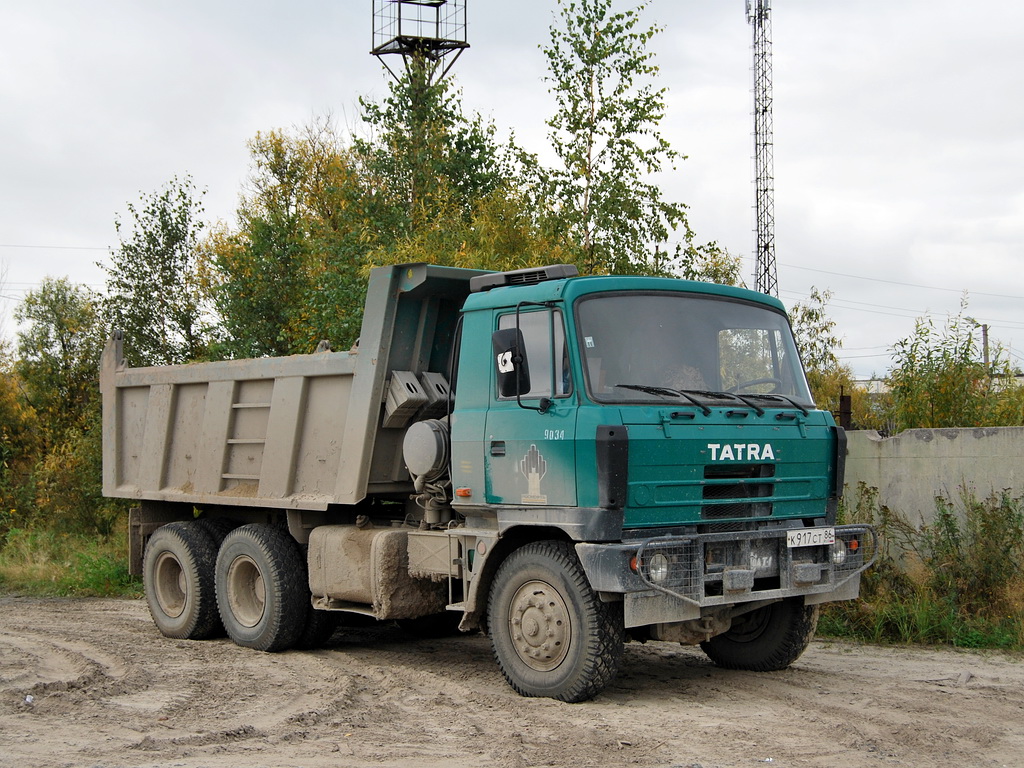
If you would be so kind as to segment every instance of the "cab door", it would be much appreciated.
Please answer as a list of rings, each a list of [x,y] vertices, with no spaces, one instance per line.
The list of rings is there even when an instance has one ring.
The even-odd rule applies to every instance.
[[[563,313],[557,307],[531,307],[496,312],[494,329],[504,331],[519,328],[529,371],[528,386],[521,387],[518,396],[502,396],[497,385],[492,388],[486,422],[485,457],[486,474],[485,485],[487,503],[521,506],[577,506],[575,470],[576,409]],[[497,368],[503,364],[496,355],[492,363]]]

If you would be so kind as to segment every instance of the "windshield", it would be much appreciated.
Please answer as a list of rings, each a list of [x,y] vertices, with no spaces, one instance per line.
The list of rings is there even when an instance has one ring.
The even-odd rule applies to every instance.
[[[810,405],[811,399],[786,316],[755,304],[729,299],[676,293],[634,293],[593,296],[577,303],[577,321],[588,390],[596,402],[664,402],[675,398],[711,404],[744,398],[755,400],[760,407],[786,407],[798,402]]]

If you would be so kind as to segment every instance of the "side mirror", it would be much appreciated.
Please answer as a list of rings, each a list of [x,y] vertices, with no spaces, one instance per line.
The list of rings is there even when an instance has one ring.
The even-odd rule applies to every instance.
[[[492,335],[492,344],[498,377],[499,394],[503,397],[516,397],[529,393],[531,386],[523,334],[518,328],[497,330]]]

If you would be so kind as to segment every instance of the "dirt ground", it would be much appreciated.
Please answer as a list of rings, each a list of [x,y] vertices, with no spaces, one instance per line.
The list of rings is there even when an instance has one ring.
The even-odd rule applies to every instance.
[[[392,625],[338,634],[326,650],[265,654],[238,647],[226,639],[197,642],[167,640],[158,634],[141,600],[46,600],[0,597],[0,765],[21,768],[76,766],[278,767],[420,766],[523,768],[530,766],[646,766],[670,768],[756,766],[1024,766],[1024,659],[1013,655],[855,645],[817,640],[789,671],[765,674],[725,671],[712,666],[698,650],[664,643],[629,644],[618,680],[596,700],[579,705],[519,697],[503,682],[484,635],[429,640],[411,637]]]

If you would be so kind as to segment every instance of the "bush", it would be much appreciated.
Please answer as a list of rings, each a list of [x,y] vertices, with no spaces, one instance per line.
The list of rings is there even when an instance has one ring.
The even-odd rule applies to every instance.
[[[1024,648],[1024,517],[1021,498],[1013,498],[1006,492],[978,501],[968,489],[962,489],[956,503],[937,497],[934,521],[918,528],[911,525],[899,514],[878,503],[877,490],[860,484],[853,507],[841,510],[845,521],[875,524],[883,541],[877,565],[862,577],[861,600],[828,605],[820,625],[823,633],[876,642],[906,642],[942,644],[971,648]]]
[[[12,528],[0,543],[0,591],[25,593],[46,596],[138,596],[140,592],[138,581],[128,574],[126,535],[100,537],[60,533],[50,530]]]

